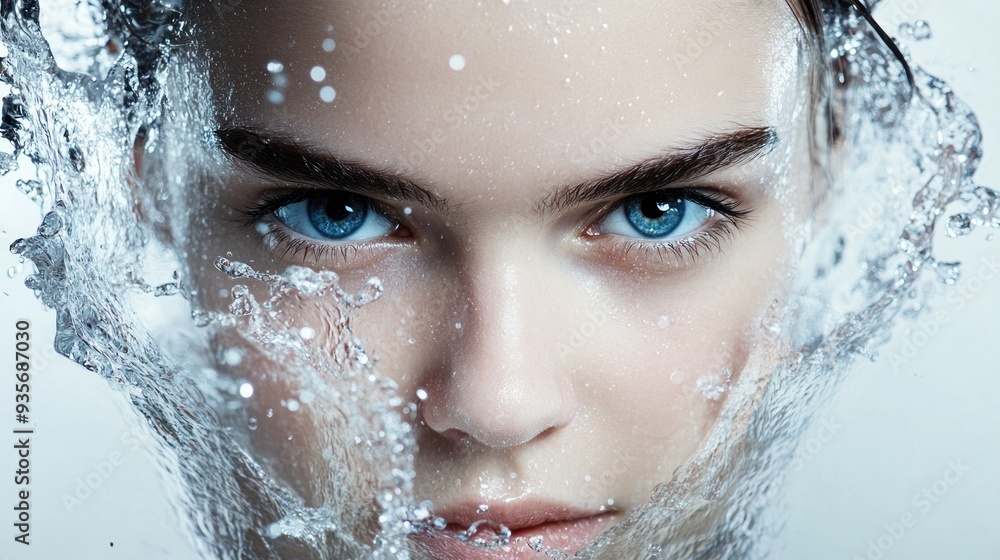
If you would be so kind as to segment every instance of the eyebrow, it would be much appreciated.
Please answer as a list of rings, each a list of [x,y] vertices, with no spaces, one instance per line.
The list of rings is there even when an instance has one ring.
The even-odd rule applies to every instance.
[[[547,197],[542,204],[543,211],[558,211],[586,202],[658,191],[678,183],[694,181],[707,175],[747,163],[771,151],[778,142],[778,135],[772,127],[743,127],[729,132],[712,135],[691,143],[687,146],[669,150],[665,155],[651,158],[611,174],[573,186],[563,188]]]
[[[408,179],[358,163],[334,157],[296,141],[289,136],[249,127],[227,127],[216,130],[215,134],[225,152],[234,158],[243,162],[259,173],[286,182],[311,186],[322,186],[369,196],[419,204],[443,211],[448,210],[446,200]]]
[[[448,201],[409,179],[356,162],[341,159],[296,141],[288,136],[257,128],[233,126],[218,129],[215,134],[225,152],[266,176],[286,182],[337,189],[373,197],[420,204],[445,213],[449,211]],[[772,127],[742,127],[735,130],[704,137],[683,147],[671,149],[664,155],[651,158],[605,176],[562,188],[546,197],[535,209],[540,213],[555,212],[587,202],[657,191],[681,182],[689,182],[719,171],[747,163],[771,151],[778,142],[778,135]]]

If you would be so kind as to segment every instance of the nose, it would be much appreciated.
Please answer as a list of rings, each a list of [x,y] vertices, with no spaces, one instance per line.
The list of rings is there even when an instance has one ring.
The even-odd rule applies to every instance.
[[[490,447],[512,447],[526,443],[551,430],[567,426],[576,414],[577,402],[569,376],[559,368],[553,331],[550,312],[554,306],[551,291],[528,263],[505,262],[471,276],[463,284],[469,303],[466,322],[445,365],[430,381],[428,395],[422,406],[423,419],[431,429],[452,439],[471,439]]]

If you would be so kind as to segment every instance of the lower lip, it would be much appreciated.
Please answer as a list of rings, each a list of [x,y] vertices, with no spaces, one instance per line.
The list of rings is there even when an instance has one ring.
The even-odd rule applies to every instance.
[[[413,536],[433,558],[446,560],[457,559],[479,560],[520,559],[530,560],[544,558],[544,550],[553,549],[572,554],[586,547],[596,538],[598,534],[612,524],[617,516],[609,513],[574,520],[553,522],[512,530],[509,545],[489,549],[475,546],[457,539],[458,532],[464,531],[467,527],[450,524],[446,529],[435,534],[419,534]],[[535,551],[528,546],[528,539],[538,536],[542,539],[542,552]],[[492,533],[481,531],[477,536],[484,536],[488,541]]]

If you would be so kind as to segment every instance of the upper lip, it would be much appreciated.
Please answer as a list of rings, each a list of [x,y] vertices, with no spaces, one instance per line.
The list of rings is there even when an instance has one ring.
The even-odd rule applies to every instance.
[[[479,520],[487,520],[502,524],[511,530],[535,526],[553,522],[568,521],[587,518],[610,512],[597,512],[586,510],[556,501],[534,500],[519,500],[515,502],[492,503],[488,501],[464,502],[435,508],[434,513],[451,523],[468,526]],[[488,505],[488,510],[482,513],[476,513],[481,504]]]

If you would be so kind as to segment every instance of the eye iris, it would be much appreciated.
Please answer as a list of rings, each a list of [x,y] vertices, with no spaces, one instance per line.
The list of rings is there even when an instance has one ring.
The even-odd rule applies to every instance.
[[[676,229],[684,218],[686,199],[667,193],[661,192],[659,193],[651,193],[633,197],[626,201],[624,210],[631,226],[638,232],[646,237],[655,238],[666,236]]]
[[[356,195],[345,193],[338,193],[322,196],[314,196],[307,201],[307,212],[311,225],[321,234],[332,239],[342,239],[359,230],[364,223],[368,212],[368,207],[365,201]]]

